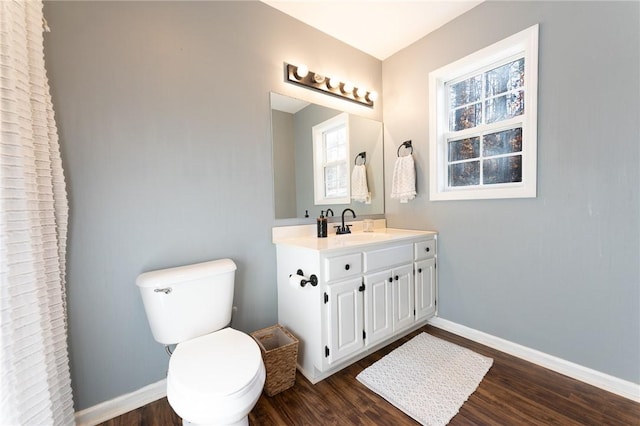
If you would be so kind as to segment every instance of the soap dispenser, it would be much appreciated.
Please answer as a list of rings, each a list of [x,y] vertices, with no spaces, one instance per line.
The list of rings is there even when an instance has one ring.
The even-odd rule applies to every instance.
[[[327,219],[324,215],[324,210],[321,210],[320,218],[319,216],[317,219],[317,237],[320,238],[326,238],[327,236]]]

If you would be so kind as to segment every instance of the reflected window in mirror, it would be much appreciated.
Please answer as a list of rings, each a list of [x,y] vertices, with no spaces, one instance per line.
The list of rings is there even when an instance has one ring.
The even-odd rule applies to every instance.
[[[345,112],[312,127],[313,136],[314,174],[314,201],[316,205],[339,204],[348,204],[350,200],[349,155],[348,116]]]
[[[366,173],[368,189],[371,194],[370,203],[355,202],[350,199],[350,203],[316,205],[315,200],[315,167],[314,162],[313,127],[345,112],[345,111],[274,93],[270,93],[271,111],[273,166],[274,211],[276,219],[305,219],[306,211],[311,218],[320,216],[320,211],[331,207],[335,212],[350,206],[360,216],[384,214],[384,201],[383,126],[381,122],[346,112],[348,117],[346,163],[347,174],[343,174],[347,183],[350,183],[354,162],[353,154],[366,152]],[[348,191],[352,192],[349,184]]]

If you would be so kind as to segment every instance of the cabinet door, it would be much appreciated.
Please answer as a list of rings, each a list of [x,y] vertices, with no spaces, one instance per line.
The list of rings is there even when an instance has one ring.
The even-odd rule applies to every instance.
[[[412,263],[404,266],[392,269],[393,283],[393,299],[394,307],[393,311],[394,317],[393,323],[394,331],[398,331],[410,326],[414,323],[414,291],[413,268]]]
[[[356,278],[327,286],[327,304],[329,312],[328,335],[328,343],[325,354],[329,363],[333,363],[358,351],[363,347],[363,291],[361,291],[362,279]]]
[[[368,346],[374,344],[392,335],[393,331],[393,316],[392,271],[389,270],[364,276],[365,287],[365,291],[364,295],[365,299],[364,309],[365,315],[365,327],[366,337],[365,342]]]
[[[427,318],[434,316],[436,309],[435,299],[436,293],[436,279],[435,258],[415,262],[416,277],[415,282],[415,289],[416,299],[415,303],[416,309],[416,320]]]

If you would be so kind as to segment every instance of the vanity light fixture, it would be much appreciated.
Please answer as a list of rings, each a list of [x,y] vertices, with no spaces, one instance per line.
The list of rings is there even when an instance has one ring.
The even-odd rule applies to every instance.
[[[310,89],[313,89],[367,106],[373,107],[378,95],[376,91],[369,91],[364,88],[359,86],[355,87],[353,83],[346,81],[342,81],[334,77],[330,77],[310,71],[304,64],[296,65],[285,63],[286,79],[287,82],[300,85]]]

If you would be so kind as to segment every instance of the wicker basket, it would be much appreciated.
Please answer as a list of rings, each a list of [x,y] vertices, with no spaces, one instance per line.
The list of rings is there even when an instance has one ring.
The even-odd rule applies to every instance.
[[[266,380],[263,392],[269,396],[273,396],[295,385],[297,355],[298,351],[298,340],[282,326],[278,325],[274,325],[251,333],[251,335],[256,341],[261,350],[261,354],[266,368]]]

